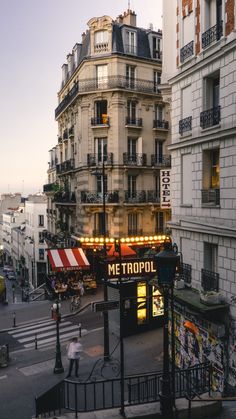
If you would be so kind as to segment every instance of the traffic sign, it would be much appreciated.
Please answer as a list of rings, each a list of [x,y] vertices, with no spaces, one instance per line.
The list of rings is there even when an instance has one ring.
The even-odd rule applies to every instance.
[[[119,309],[119,301],[115,301],[109,300],[111,301],[105,301],[93,302],[92,305],[92,310],[96,312],[100,312],[112,310],[117,309]]]

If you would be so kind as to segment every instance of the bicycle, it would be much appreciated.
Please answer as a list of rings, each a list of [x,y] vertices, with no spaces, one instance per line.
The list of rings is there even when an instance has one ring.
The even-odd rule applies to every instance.
[[[78,310],[81,304],[81,300],[80,296],[74,296],[71,298],[70,305],[70,311],[72,312]]]

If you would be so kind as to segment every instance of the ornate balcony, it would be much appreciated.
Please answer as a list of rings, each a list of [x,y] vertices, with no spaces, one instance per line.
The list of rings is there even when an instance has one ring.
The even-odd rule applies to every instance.
[[[193,130],[192,129],[192,116],[188,116],[190,117],[187,117],[179,121],[179,134],[181,135],[185,132]]]
[[[153,129],[161,129],[168,130],[169,128],[169,122],[164,120],[153,120]]]
[[[98,166],[103,164],[103,161],[106,166],[111,165],[113,165],[113,153],[108,153],[107,155],[93,154],[89,153],[88,155],[87,153],[87,164],[89,167],[94,166]]]
[[[103,204],[103,193],[102,193],[95,191],[81,191],[81,203],[92,204]],[[117,191],[106,191],[105,194],[105,202],[108,204],[118,203],[119,201],[119,192]]]
[[[59,192],[55,193],[53,201],[57,204],[68,204],[68,205],[72,204],[76,204],[76,199],[75,192],[65,191],[61,191],[63,192]]]
[[[209,189],[207,190],[203,190],[201,191],[202,195],[202,205],[212,206],[216,206],[220,205],[220,189]]]
[[[75,166],[74,163],[74,159],[70,159],[56,165],[56,173],[58,174],[62,174],[66,172],[68,172],[74,170]]]
[[[171,155],[160,155],[152,154],[151,157],[151,165],[156,167],[160,166],[161,167],[171,167]]]
[[[127,153],[123,153],[123,163],[124,165],[137,166],[146,166],[147,164],[147,158],[146,154],[140,153],[131,154]]]
[[[218,292],[219,290],[219,274],[205,269],[202,269],[201,272],[201,284],[203,291],[207,292],[208,291],[213,291]]]
[[[180,50],[180,62],[182,63],[188,58],[193,55],[194,51],[194,41],[191,41],[182,48]]]
[[[96,117],[91,118],[91,124],[93,127],[96,126],[104,126],[109,127],[109,118],[106,114],[106,116]]]
[[[43,192],[46,193],[54,192],[55,190],[55,183],[51,183],[43,185]]]
[[[134,127],[141,128],[142,126],[142,118],[136,118],[128,117],[127,115],[126,120],[126,125],[128,125]]]
[[[55,111],[55,117],[56,119],[63,110],[71,103],[76,96],[78,92],[78,83],[75,83],[75,85],[73,87],[61,102],[58,106]]]
[[[178,271],[179,277],[180,279],[184,280],[185,283],[190,285],[191,284],[192,274],[192,266],[189,264],[184,263],[180,263]]]
[[[108,52],[108,42],[104,42],[100,43],[96,43],[94,46],[94,52],[97,54],[104,53]]]
[[[211,109],[204,111],[200,113],[200,125],[202,129],[208,128],[213,126],[219,124],[219,123],[221,119],[221,108],[222,107],[218,106]]]
[[[147,193],[146,198],[147,196],[147,202],[150,203],[160,203],[160,195],[158,191],[154,190],[148,190]]]
[[[222,37],[223,33],[223,21],[220,21],[220,22],[213,26],[202,34],[202,47],[203,49],[208,47],[208,46],[214,42],[219,40]]]
[[[147,192],[143,190],[139,191],[125,191],[125,195],[124,202],[127,203],[143,203],[147,202]]]

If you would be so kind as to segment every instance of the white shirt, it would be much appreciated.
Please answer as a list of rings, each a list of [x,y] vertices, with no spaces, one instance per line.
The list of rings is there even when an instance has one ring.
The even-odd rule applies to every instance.
[[[79,359],[80,357],[80,353],[82,349],[82,345],[78,342],[71,342],[69,345],[68,350],[68,354],[67,352],[68,358],[69,359]]]

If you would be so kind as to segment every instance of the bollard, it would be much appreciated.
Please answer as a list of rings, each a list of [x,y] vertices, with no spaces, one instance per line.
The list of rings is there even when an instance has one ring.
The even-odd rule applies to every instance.
[[[13,327],[16,327],[16,314],[17,313],[13,312]]]
[[[37,333],[35,333],[35,350],[39,349],[38,348],[38,344]]]
[[[82,326],[80,322],[78,326],[79,328],[79,337],[81,337],[81,332]]]

